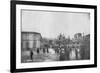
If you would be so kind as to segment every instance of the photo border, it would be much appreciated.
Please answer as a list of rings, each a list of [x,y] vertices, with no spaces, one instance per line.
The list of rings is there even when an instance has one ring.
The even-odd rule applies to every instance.
[[[10,56],[11,58],[10,65],[11,63],[10,68],[11,70],[9,71],[14,72],[22,72],[37,71],[41,71],[50,70],[54,70],[69,69],[75,69],[84,68],[97,67],[97,6],[93,5],[88,5],[74,4],[69,4],[59,3],[55,3],[41,2],[27,1],[11,1],[11,10],[10,8],[11,12],[11,15],[10,13],[11,17],[10,22],[11,22],[11,26],[9,27],[11,27],[10,32],[10,43],[11,51],[9,52],[11,52]],[[17,4],[24,5],[30,5],[45,6],[60,7],[64,7],[79,8],[94,9],[94,64],[85,65],[81,65],[67,66],[62,66],[52,67],[48,67],[34,68],[30,68],[20,69],[16,69],[16,6]]]

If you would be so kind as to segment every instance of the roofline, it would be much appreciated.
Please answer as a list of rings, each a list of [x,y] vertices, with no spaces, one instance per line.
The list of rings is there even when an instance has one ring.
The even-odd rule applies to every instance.
[[[41,34],[37,32],[33,32],[27,31],[29,32],[25,31],[20,32],[23,33],[30,33],[34,34],[38,34],[42,35]]]

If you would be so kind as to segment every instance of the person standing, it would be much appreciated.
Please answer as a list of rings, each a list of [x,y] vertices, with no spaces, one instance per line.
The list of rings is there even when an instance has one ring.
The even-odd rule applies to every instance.
[[[30,57],[33,62],[33,51],[31,49],[30,53]]]

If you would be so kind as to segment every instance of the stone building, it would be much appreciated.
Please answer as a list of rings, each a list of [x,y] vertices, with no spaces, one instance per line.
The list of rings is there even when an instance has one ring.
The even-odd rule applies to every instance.
[[[22,32],[21,36],[21,40],[22,50],[35,50],[36,48],[40,48],[40,42],[41,38],[42,38],[40,33],[34,32]]]

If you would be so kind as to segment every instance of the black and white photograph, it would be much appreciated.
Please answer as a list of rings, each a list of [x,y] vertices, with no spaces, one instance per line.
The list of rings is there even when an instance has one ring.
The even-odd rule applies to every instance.
[[[65,12],[53,11],[48,11],[26,10],[21,10],[22,17],[21,32],[21,61],[22,63],[35,62],[45,62],[58,61],[62,61],[79,60],[89,60],[90,58],[90,35],[90,15],[89,13],[71,12],[63,11]]]
[[[11,61],[14,63],[11,63],[12,72],[14,69],[16,72],[27,71],[36,71],[49,70],[68,69],[79,68],[96,67],[97,62],[96,61],[97,58],[96,53],[96,6],[82,5],[54,3],[38,2],[33,2],[32,2],[16,1],[12,2],[12,15],[11,19],[12,23],[11,25],[12,29],[11,32],[12,30],[11,53]]]

